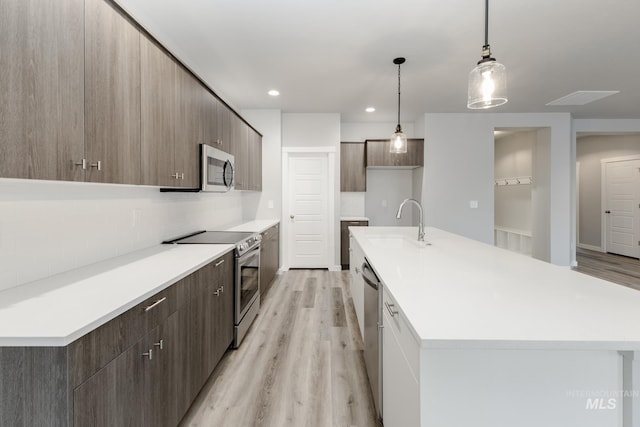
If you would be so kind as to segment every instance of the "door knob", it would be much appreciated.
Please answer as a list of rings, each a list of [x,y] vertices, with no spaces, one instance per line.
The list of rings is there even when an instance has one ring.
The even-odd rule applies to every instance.
[[[290,219],[294,219],[295,215],[291,214],[290,215]]]
[[[606,214],[610,214],[612,212],[610,210],[606,210],[605,212]]]

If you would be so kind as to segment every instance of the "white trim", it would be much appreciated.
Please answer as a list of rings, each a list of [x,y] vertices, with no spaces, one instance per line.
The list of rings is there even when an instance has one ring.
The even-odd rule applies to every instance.
[[[336,212],[335,208],[336,186],[336,147],[326,146],[318,146],[314,147],[282,147],[282,222],[282,254],[283,258],[282,263],[282,270],[287,272],[290,268],[289,255],[290,255],[289,238],[291,231],[289,213],[289,160],[291,154],[306,154],[304,153],[326,154],[328,162],[328,234],[327,263],[326,268],[331,269],[336,259],[336,231],[335,220]]]
[[[282,147],[282,152],[285,153],[336,153],[336,147],[330,146],[315,146],[313,147]]]
[[[601,164],[608,163],[618,162],[623,161],[640,160],[640,155],[627,155],[629,156],[624,156],[609,158],[605,158],[600,160]]]
[[[596,245],[583,244],[579,243],[577,246],[578,248],[590,250],[605,253],[603,252],[607,252],[601,247],[595,246]]]
[[[329,266],[328,269],[330,271],[342,271],[342,269],[341,265],[331,265],[333,266]]]
[[[575,231],[576,235],[575,239],[576,247],[580,247],[580,195],[580,163],[578,160],[576,163],[576,169],[575,192],[575,213],[576,229]],[[574,250],[573,258],[574,262],[576,256],[575,252]]]

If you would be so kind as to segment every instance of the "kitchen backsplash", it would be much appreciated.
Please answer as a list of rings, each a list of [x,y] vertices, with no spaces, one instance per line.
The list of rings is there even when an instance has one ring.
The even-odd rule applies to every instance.
[[[0,179],[0,290],[12,287],[95,262],[159,244],[166,239],[200,229],[210,229],[243,219],[242,193],[160,193],[158,188],[133,186]]]

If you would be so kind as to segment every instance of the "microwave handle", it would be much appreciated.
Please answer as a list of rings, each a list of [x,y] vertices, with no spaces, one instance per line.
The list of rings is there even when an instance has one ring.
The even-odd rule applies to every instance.
[[[223,169],[223,181],[225,186],[229,189],[233,185],[235,177],[235,172],[232,163],[228,160],[226,160]],[[228,168],[231,172],[230,176],[231,176],[229,181],[227,181],[227,174],[226,172]]]

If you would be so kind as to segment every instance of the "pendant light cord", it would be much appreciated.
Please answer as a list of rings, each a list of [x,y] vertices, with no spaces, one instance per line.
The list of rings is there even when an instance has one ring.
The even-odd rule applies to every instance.
[[[401,130],[400,121],[400,99],[401,95],[400,84],[400,72],[401,64],[398,64],[398,119],[396,132],[400,131]]]
[[[485,49],[489,48],[488,37],[488,19],[489,11],[488,13],[489,4],[489,0],[485,0],[485,45],[482,47]]]

